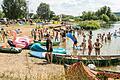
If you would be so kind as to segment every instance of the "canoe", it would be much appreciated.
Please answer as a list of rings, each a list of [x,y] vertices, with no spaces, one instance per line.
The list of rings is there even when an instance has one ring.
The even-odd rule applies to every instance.
[[[111,57],[113,56],[90,56],[92,57],[86,56],[78,56],[64,55],[55,55],[54,53],[53,58],[53,63],[69,64],[71,64],[82,61],[83,63],[87,65],[90,64],[95,64],[97,66],[107,66],[119,64],[120,60],[120,55],[118,59],[117,55],[115,58],[115,56]]]
[[[30,51],[29,53],[31,57],[37,57],[35,58],[45,59],[45,56],[47,52],[42,52],[34,51]],[[51,53],[54,54],[64,55],[65,54],[57,53]]]
[[[31,57],[36,57],[37,58],[44,59],[45,58],[45,54],[47,53],[43,52],[39,52],[35,51],[30,51],[29,53]]]
[[[46,41],[34,41],[35,43],[39,43],[43,46],[46,46]],[[57,42],[53,42],[53,46],[59,46],[60,42],[59,41]]]
[[[20,48],[10,47],[12,48],[4,48],[0,47],[0,52],[5,53],[21,53],[22,49]]]

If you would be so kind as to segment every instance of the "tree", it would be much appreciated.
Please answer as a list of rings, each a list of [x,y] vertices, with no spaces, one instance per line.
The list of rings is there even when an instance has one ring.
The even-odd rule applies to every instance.
[[[100,19],[106,22],[109,22],[110,18],[105,14],[102,14],[100,17]]]
[[[50,15],[49,20],[53,19],[54,16],[55,18],[55,13],[52,11],[50,11]]]
[[[1,10],[0,12],[0,18],[3,18],[4,16],[4,14]]]
[[[113,21],[117,21],[118,19],[116,15],[115,14],[111,14],[110,16],[110,20]]]
[[[96,13],[89,11],[90,12],[85,12],[85,10],[82,14],[82,19],[85,20],[97,20],[99,18],[94,14]]]
[[[52,20],[59,21],[59,19],[60,19],[58,15],[56,15],[52,18],[54,19]]]
[[[16,19],[26,17],[26,13],[27,15],[26,11],[27,13],[26,9],[27,11],[26,2],[25,0],[3,0],[3,2],[2,6],[3,12],[7,18],[12,19]]]
[[[33,18],[34,17],[34,13],[29,13],[29,18]]]
[[[37,9],[37,13],[39,17],[45,21],[45,20],[49,20],[51,11],[50,10],[49,5],[45,3],[40,3],[40,4]]]

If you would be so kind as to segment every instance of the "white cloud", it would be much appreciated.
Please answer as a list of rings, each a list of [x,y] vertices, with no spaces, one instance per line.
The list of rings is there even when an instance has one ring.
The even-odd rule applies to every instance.
[[[106,5],[107,6],[111,7],[112,11],[115,12],[120,12],[120,5],[119,7],[120,3],[120,0],[29,0],[29,10],[30,12],[34,12],[35,13],[37,9],[37,8],[41,2],[44,2],[50,5],[51,10],[52,10],[57,14],[63,14],[61,13],[66,14],[75,15],[79,15],[84,11],[95,11],[101,7]],[[3,0],[0,0],[0,4],[1,2]]]

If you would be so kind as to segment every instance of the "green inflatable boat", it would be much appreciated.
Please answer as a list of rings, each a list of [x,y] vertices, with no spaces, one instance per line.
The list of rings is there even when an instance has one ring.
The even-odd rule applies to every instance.
[[[54,54],[53,57],[53,63],[66,64],[71,64],[82,61],[83,63],[87,65],[90,64],[95,64],[97,66],[108,66],[112,65],[119,64],[120,60],[120,58],[116,57],[111,57],[113,56],[109,57],[111,56],[99,56],[101,57],[97,56],[93,56],[93,58],[91,55],[91,59],[89,56],[78,56],[64,55],[60,55]]]
[[[40,43],[42,46],[46,46],[46,41],[33,41],[36,43]],[[53,42],[53,46],[59,46],[60,42]]]
[[[0,52],[3,53],[11,53],[16,54],[17,53],[21,53],[22,49],[20,48],[10,47],[12,48],[4,48],[0,47]]]

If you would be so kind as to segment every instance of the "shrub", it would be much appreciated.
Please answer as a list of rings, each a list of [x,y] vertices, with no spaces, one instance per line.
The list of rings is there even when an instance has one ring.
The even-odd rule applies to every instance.
[[[95,30],[93,29],[98,29],[102,26],[100,26],[100,22],[98,21],[93,20],[89,21],[83,21],[79,22],[79,26],[84,29],[89,30],[90,29]]]

